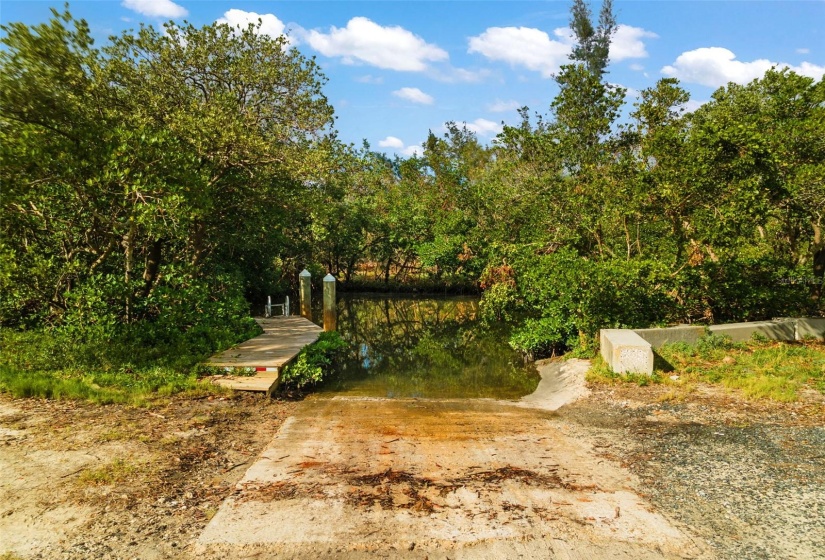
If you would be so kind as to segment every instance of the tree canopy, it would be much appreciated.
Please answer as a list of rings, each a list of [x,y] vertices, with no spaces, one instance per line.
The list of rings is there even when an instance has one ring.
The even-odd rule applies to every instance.
[[[14,23],[4,29],[0,84],[3,202],[2,275],[3,321],[24,320],[64,321],[84,307],[106,308],[107,321],[132,321],[155,316],[168,304],[195,305],[209,290],[228,286],[222,275],[242,278],[241,288],[265,281],[291,227],[287,215],[302,212],[306,196],[314,196],[315,184],[330,167],[332,109],[321,91],[324,79],[316,64],[288,46],[287,40],[259,33],[260,24],[237,30],[221,23],[202,27],[167,25],[164,33],[150,26],[115,37],[102,49],[94,47],[87,24],[57,11],[50,22],[32,27]]]
[[[240,29],[225,25],[146,27],[114,37],[100,49],[93,44],[87,24],[61,12],[42,25],[4,25],[0,61],[0,177],[3,187],[0,251],[0,320],[5,326],[52,325],[110,332],[123,322],[161,325],[160,332],[195,328],[204,317],[239,317],[266,293],[287,293],[298,269],[332,273],[348,282],[467,287],[484,291],[482,313],[488,318],[518,321],[512,343],[530,353],[589,347],[598,328],[757,319],[790,314],[822,314],[825,271],[825,83],[777,68],[746,85],[728,84],[692,114],[685,109],[689,96],[674,78],[663,79],[642,92],[630,108],[623,89],[605,81],[611,38],[617,26],[611,0],[603,2],[597,22],[584,0],[573,1],[570,24],[576,42],[569,62],[554,76],[560,91],[543,114],[521,109],[521,123],[505,128],[490,146],[463,125],[449,122],[442,133],[430,132],[419,155],[401,159],[340,143],[332,127],[333,111],[323,93],[324,75],[284,37],[270,38],[255,25]]]

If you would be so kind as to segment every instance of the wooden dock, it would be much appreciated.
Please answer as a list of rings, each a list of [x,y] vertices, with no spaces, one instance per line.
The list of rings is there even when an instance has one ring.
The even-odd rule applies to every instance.
[[[265,392],[269,395],[277,387],[282,369],[306,346],[316,341],[323,329],[303,317],[297,316],[284,316],[255,320],[263,329],[264,333],[216,355],[206,361],[207,365],[229,369],[230,375],[211,377],[212,382],[236,390]],[[231,370],[236,369],[257,370],[254,376],[231,375]]]

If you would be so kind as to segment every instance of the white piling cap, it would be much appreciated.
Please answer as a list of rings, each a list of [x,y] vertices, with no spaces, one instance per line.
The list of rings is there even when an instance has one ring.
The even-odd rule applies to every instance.
[[[323,282],[335,282],[336,280],[334,276],[330,273],[331,274],[327,274],[323,279]]]
[[[305,269],[299,273],[299,277],[311,277],[311,273],[306,269]]]

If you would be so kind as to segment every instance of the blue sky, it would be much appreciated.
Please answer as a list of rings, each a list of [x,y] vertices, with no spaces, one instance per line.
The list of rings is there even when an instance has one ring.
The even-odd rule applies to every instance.
[[[446,121],[466,122],[484,142],[492,139],[503,123],[518,123],[517,107],[528,105],[533,112],[546,113],[557,89],[552,77],[569,52],[569,1],[368,1],[277,1],[99,0],[70,2],[73,16],[86,19],[100,45],[110,35],[143,23],[159,26],[170,19],[202,25],[221,19],[234,25],[263,19],[263,31],[275,35],[287,31],[293,44],[306,55],[315,56],[329,80],[324,91],[335,108],[340,139],[360,145],[365,138],[373,148],[406,156],[414,152],[430,130],[441,134]],[[661,77],[677,77],[691,94],[691,108],[707,100],[716,88],[730,81],[745,83],[761,75],[772,65],[786,66],[820,80],[825,72],[825,0],[793,1],[613,1],[620,27],[612,45],[608,80],[628,88],[628,103],[632,103],[638,90],[653,86]],[[3,0],[0,4],[0,22],[37,23],[48,19],[50,7],[62,8],[62,2]],[[601,2],[593,1],[592,9],[597,13]]]

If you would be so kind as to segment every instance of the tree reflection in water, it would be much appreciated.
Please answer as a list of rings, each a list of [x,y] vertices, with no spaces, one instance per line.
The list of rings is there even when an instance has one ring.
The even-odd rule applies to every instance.
[[[503,325],[483,326],[478,319],[478,299],[465,297],[433,298],[389,297],[343,294],[338,301],[338,328],[343,337],[352,345],[336,375],[319,387],[319,391],[345,393],[360,396],[442,398],[490,398],[515,399],[535,391],[539,378],[533,366],[523,364],[522,358],[507,345],[507,328]]]

